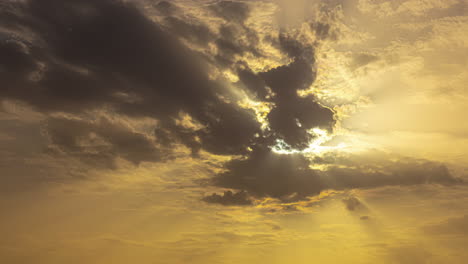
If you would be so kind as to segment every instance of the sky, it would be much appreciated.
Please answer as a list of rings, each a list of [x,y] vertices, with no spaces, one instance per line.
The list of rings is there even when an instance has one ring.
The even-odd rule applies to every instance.
[[[0,0],[0,236],[0,263],[73,264],[284,263],[304,263],[463,264],[468,257],[468,128],[468,1],[462,0],[271,0],[231,1],[193,0]]]

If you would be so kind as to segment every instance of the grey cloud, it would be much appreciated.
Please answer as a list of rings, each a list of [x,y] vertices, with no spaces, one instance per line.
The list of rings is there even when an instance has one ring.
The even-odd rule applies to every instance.
[[[155,133],[166,150],[175,143],[186,144],[195,154],[201,149],[217,154],[247,154],[247,147],[273,141],[273,137],[282,138],[293,146],[304,146],[310,137],[305,130],[317,126],[331,127],[334,123],[332,111],[321,106],[312,98],[298,98],[296,91],[307,87],[314,81],[313,63],[313,47],[306,47],[289,36],[280,33],[278,42],[282,50],[294,59],[293,63],[262,73],[251,73],[251,79],[262,79],[261,84],[269,85],[276,95],[271,100],[276,106],[268,117],[272,130],[263,135],[253,111],[240,108],[236,103],[236,98],[218,81],[209,79],[209,64],[214,62],[217,67],[229,67],[235,55],[247,52],[261,56],[256,47],[258,39],[257,34],[242,23],[250,15],[247,3],[221,2],[211,6],[212,10],[227,21],[215,35],[201,22],[179,18],[174,15],[166,17],[167,28],[152,22],[130,3],[111,0],[74,0],[65,2],[56,0],[30,0],[25,2],[3,1],[11,9],[4,9],[3,26],[16,33],[19,39],[0,42],[0,53],[5,55],[0,73],[4,88],[0,93],[2,100],[21,100],[43,113],[66,112],[78,115],[91,110],[107,107],[129,117],[150,117],[160,121]],[[212,42],[218,45],[220,52],[215,60],[190,50],[178,41],[179,36],[195,43]],[[196,131],[181,127],[175,120],[185,112],[204,128]],[[120,155],[136,163],[143,159],[133,152]],[[172,10],[172,4],[161,2],[155,7]],[[238,40],[241,35],[247,37],[247,42]],[[302,128],[297,127],[296,119],[302,123]],[[253,86],[246,81],[245,87]],[[218,59],[227,63],[223,66]],[[129,150],[124,148],[116,148],[122,151]],[[62,149],[70,149],[65,144]]]
[[[4,194],[9,193],[13,193],[30,192],[37,188],[53,183],[64,183],[77,180],[94,177],[95,174],[91,174],[89,169],[98,166],[101,168],[114,165],[109,163],[105,164],[106,158],[102,156],[88,157],[85,159],[78,160],[67,155],[55,154],[51,155],[50,150],[48,151],[49,138],[44,133],[43,125],[40,120],[30,120],[26,122],[22,119],[11,119],[0,120],[0,124],[2,132],[9,137],[0,139],[0,193]]]
[[[243,2],[227,1],[221,1],[211,6],[213,13],[229,22],[233,21],[238,23],[242,23],[249,17],[250,11],[249,5]]]
[[[276,95],[272,100],[276,106],[273,109],[268,115],[268,119],[276,137],[282,139],[287,143],[295,148],[301,149],[305,148],[313,136],[307,132],[310,128],[321,127],[331,131],[335,123],[333,111],[317,103],[313,96],[304,97],[299,97],[297,93],[299,90],[306,89],[314,82],[316,73],[313,67],[315,64],[314,51],[313,47],[305,46],[292,38],[282,34],[279,36],[281,48],[295,60],[290,64],[276,68],[264,73],[259,74]]]
[[[128,128],[105,118],[101,118],[93,122],[63,118],[51,118],[47,120],[46,129],[47,135],[52,143],[50,151],[62,151],[78,158],[92,164],[97,167],[114,167],[114,162],[117,157],[123,158],[136,164],[146,161],[159,161],[168,159],[168,152],[162,152],[155,142],[142,133],[135,132]]]
[[[432,183],[445,184],[447,185],[460,183],[460,180],[452,176],[446,166],[435,163],[427,162],[422,164],[416,163],[403,163],[397,162],[379,171],[369,171],[365,168],[359,169],[347,168],[333,168],[327,171],[328,174],[332,175],[328,183],[338,189],[355,188],[370,188],[388,185],[410,185]]]
[[[199,55],[180,44],[175,37],[164,31],[157,25],[144,16],[136,7],[119,1],[105,0],[100,1],[76,0],[66,2],[53,0],[39,1],[32,0],[25,3],[8,2],[12,9],[10,23],[28,30],[20,31],[16,28],[19,35],[32,31],[37,39],[29,46],[20,41],[1,41],[0,46],[0,53],[5,54],[0,74],[5,88],[0,93],[2,99],[20,100],[28,103],[40,111],[49,112],[69,112],[78,114],[90,110],[108,106],[123,114],[131,116],[148,116],[161,120],[160,124],[167,129],[175,127],[174,121],[181,111],[187,113],[207,129],[197,133],[178,133],[181,128],[174,130],[175,138],[185,142],[193,141],[197,136],[202,140],[201,145],[209,151],[221,154],[234,154],[245,149],[259,129],[253,112],[241,109],[234,103],[227,103],[220,97],[235,99],[224,89],[222,84],[209,79],[207,64]],[[27,77],[35,73],[39,76],[36,81]],[[193,34],[200,37],[204,27],[200,27],[200,31]]]
[[[160,1],[156,3],[153,3],[154,8],[163,14],[166,15],[170,15],[175,13],[175,12],[179,11],[179,8],[177,6],[170,2],[166,1]]]
[[[226,166],[227,171],[218,175],[214,179],[214,184],[221,187],[245,190],[257,196],[269,196],[279,198],[296,193],[301,197],[317,194],[326,187],[322,183],[318,175],[313,171],[308,169],[309,162],[302,155],[279,155],[274,153],[267,149],[257,149],[248,157],[241,160],[236,160],[229,162]]]
[[[180,18],[173,16],[165,17],[165,21],[170,29],[175,31],[183,38],[192,43],[202,46],[204,46],[215,38],[215,34],[206,26],[200,23],[194,22],[188,22]]]
[[[301,211],[296,207],[298,206],[292,205],[285,205],[283,206],[282,207],[282,211],[287,212],[297,212]]]
[[[298,200],[318,194],[322,191],[331,189],[338,190],[345,190],[361,188],[372,188],[384,186],[407,186],[421,184],[440,184],[447,185],[460,184],[461,180],[451,175],[446,167],[435,162],[413,160],[401,161],[394,161],[387,163],[377,162],[370,164],[361,164],[357,161],[346,164],[337,162],[325,171],[309,169],[310,161],[300,154],[286,155],[277,154],[268,149],[257,148],[253,151],[249,157],[231,161],[226,166],[227,171],[216,175],[212,183],[218,186],[248,191],[252,195],[260,197],[272,197],[282,199],[293,194]],[[344,201],[346,205],[350,204],[349,209],[354,209],[358,207],[356,199]]]
[[[300,42],[292,36],[284,32],[280,32],[277,42],[274,42],[278,47],[292,58],[298,59],[301,58],[310,60],[311,64],[314,64],[314,50],[312,46],[305,46]]]
[[[238,72],[238,76],[240,80],[240,81],[246,88],[248,90],[257,98],[261,100],[266,100],[267,96],[269,95],[269,91],[268,90],[264,79],[263,79],[251,70],[251,69],[244,65],[243,65],[239,67]]]
[[[205,23],[202,19],[198,19],[184,14],[180,12],[165,12],[165,24],[171,31],[176,32],[178,36],[183,38],[195,45],[205,48],[209,43],[217,47],[217,53],[212,57],[210,54],[206,59],[216,64],[217,67],[228,68],[239,62],[237,55],[241,56],[247,53],[250,53],[259,57],[263,56],[262,52],[257,48],[260,38],[255,30],[247,26],[244,22],[250,15],[250,7],[249,3],[229,1],[223,1],[206,6],[207,8],[214,15],[223,19],[223,20],[215,30],[211,29]]]
[[[336,35],[338,35],[329,23],[324,23],[317,21],[316,22],[312,22],[309,24],[311,28],[315,33],[316,37],[320,40],[330,39],[335,40],[337,40],[338,36]]]
[[[307,131],[317,126],[332,132],[335,123],[333,111],[319,104],[313,96],[299,97],[297,91],[310,87],[315,80],[315,46],[300,42],[298,38],[285,32],[277,33],[270,41],[291,60],[289,64],[261,72],[254,72],[235,57],[249,52],[255,56],[263,56],[258,49],[259,34],[244,24],[250,13],[248,4],[224,1],[210,6],[212,12],[226,21],[219,26],[219,32],[213,32],[201,21],[185,19],[172,10],[173,4],[161,2],[155,6],[166,16],[164,26],[153,22],[131,3],[114,0],[31,0],[22,2],[3,0],[0,12],[0,55],[4,58],[0,63],[0,100],[19,100],[46,114],[64,112],[79,118],[48,118],[46,129],[51,143],[50,154],[55,151],[77,157],[97,166],[112,167],[116,158],[123,158],[136,164],[146,161],[163,161],[171,157],[171,149],[178,144],[187,145],[195,156],[202,150],[221,155],[239,155],[243,157],[227,163],[224,172],[215,176],[212,183],[221,187],[243,190],[255,196],[285,197],[295,194],[300,198],[317,194],[326,189],[369,188],[386,185],[403,185],[427,183],[457,183],[444,166],[431,164],[407,163],[393,164],[385,169],[348,167],[331,169],[325,172],[311,170],[309,160],[300,155],[277,155],[269,149],[280,138],[295,149],[304,149],[313,138]],[[253,111],[237,106],[237,97],[219,80],[211,79],[209,69],[213,67],[236,67],[240,78],[238,85],[250,91],[260,101],[271,103],[273,109],[267,116],[270,128],[262,131]],[[108,120],[83,120],[89,112],[103,108],[111,109],[119,114],[132,118],[151,117],[159,122],[154,131],[155,140]],[[191,50],[180,42],[179,37],[201,46],[204,41],[216,44],[220,50],[214,58]],[[190,116],[201,128],[185,128],[177,122],[182,113]],[[316,24],[314,29],[319,39],[327,36],[329,29],[325,24]]]
[[[298,96],[297,91],[309,88],[315,80],[315,55],[314,47],[305,45],[296,40],[291,36],[282,33],[278,35],[278,44],[281,50],[287,54],[294,60],[290,63],[267,71],[254,74],[249,68],[239,68],[239,74],[240,78],[244,85],[261,99],[271,102],[274,106],[267,117],[272,130],[270,136],[284,141],[294,148],[299,149],[304,149],[313,137],[308,132],[311,128],[320,127],[331,131],[335,123],[333,111],[319,104],[313,96],[303,97]],[[269,93],[268,89],[271,89],[273,96]]]
[[[262,52],[257,48],[259,41],[259,37],[255,31],[242,24],[227,23],[219,27],[219,34],[214,43],[217,47],[218,51],[215,57],[216,62],[218,63],[220,67],[230,67],[239,61],[236,57],[237,55],[241,56],[247,53],[249,53],[259,57],[263,56]]]
[[[226,205],[251,205],[252,201],[249,197],[246,191],[240,191],[236,193],[234,193],[231,191],[225,191],[222,195],[214,193],[212,195],[203,197],[203,200],[208,203],[212,203]]]
[[[363,207],[364,206],[360,201],[360,200],[355,197],[347,197],[349,198],[342,199],[342,201],[345,205],[348,210],[353,211],[357,210],[358,209]]]
[[[358,53],[352,57],[352,60],[350,66],[352,69],[356,69],[367,65],[373,62],[375,62],[379,60],[380,58],[377,56],[372,54],[364,53]]]

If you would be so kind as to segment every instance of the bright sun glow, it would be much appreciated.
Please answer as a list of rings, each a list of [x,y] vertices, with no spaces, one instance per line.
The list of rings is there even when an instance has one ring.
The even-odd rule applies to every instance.
[[[327,131],[319,128],[313,128],[308,131],[308,133],[316,137],[310,142],[308,147],[302,150],[298,150],[293,148],[287,144],[284,140],[280,139],[276,139],[276,145],[271,147],[272,151],[278,154],[319,154],[330,151],[346,148],[348,146],[344,143],[341,143],[335,146],[326,146],[322,145],[332,140],[333,136],[328,134]]]
[[[268,128],[268,124],[267,117],[268,113],[271,111],[272,107],[273,106],[269,103],[264,102],[260,102],[252,100],[246,96],[243,100],[239,102],[239,106],[240,106],[246,109],[250,109],[254,111],[255,112],[257,121],[261,124],[261,129],[264,130]]]

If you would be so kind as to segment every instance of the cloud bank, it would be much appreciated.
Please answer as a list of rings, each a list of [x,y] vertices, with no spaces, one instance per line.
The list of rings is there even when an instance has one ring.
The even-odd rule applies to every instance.
[[[182,146],[190,150],[193,157],[197,158],[202,151],[213,155],[234,156],[233,160],[224,164],[223,171],[214,176],[211,182],[214,186],[240,190],[236,193],[227,192],[205,197],[206,202],[225,204],[250,204],[249,196],[279,198],[294,194],[301,199],[328,189],[367,188],[385,185],[406,185],[428,183],[458,183],[445,167],[439,164],[415,161],[391,164],[385,168],[346,166],[333,166],[324,171],[311,169],[311,165],[321,163],[301,154],[282,155],[270,150],[279,141],[292,149],[305,150],[316,136],[310,130],[317,127],[332,134],[336,123],[336,112],[320,104],[314,94],[300,96],[299,91],[308,89],[317,77],[316,47],[327,38],[332,41],[337,38],[328,23],[312,20],[302,31],[279,28],[273,31],[265,32],[249,23],[255,3],[223,1],[206,5],[202,10],[218,22],[213,24],[204,17],[191,16],[180,10],[184,8],[165,1],[137,6],[131,2],[112,0],[46,0],[12,1],[2,0],[0,14],[0,86],[0,100],[22,102],[45,116],[43,131],[48,140],[48,155],[65,154],[98,168],[114,168],[116,158],[120,158],[137,165],[143,162],[167,162],[174,158],[173,151]],[[134,120],[151,119],[155,124],[150,131],[141,132],[118,119],[123,117]],[[252,66],[252,60],[262,60],[270,56],[272,51],[280,59],[259,69]],[[372,56],[356,57],[356,68],[372,61]],[[267,110],[259,110],[258,105],[265,106]]]

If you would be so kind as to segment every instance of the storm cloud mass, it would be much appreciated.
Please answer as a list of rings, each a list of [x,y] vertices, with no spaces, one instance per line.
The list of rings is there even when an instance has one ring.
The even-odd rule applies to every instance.
[[[11,20],[17,19],[16,27],[25,28],[23,34],[31,34],[35,42],[27,44],[25,40],[11,38],[2,42],[2,50],[12,58],[4,62],[2,74],[6,89],[2,90],[2,98],[20,100],[28,103],[41,111],[78,113],[104,107],[113,108],[116,112],[131,116],[156,118],[160,123],[159,129],[164,132],[169,126],[174,135],[174,140],[179,139],[195,148],[194,136],[199,136],[202,144],[207,150],[224,154],[234,154],[243,151],[259,128],[251,113],[221,99],[229,97],[222,85],[209,79],[206,64],[197,54],[187,49],[174,37],[163,31],[161,27],[149,20],[135,6],[117,1],[47,1],[43,2],[31,1],[24,4],[11,3]],[[187,135],[172,123],[182,113],[187,113],[204,127],[204,131],[194,132]],[[239,131],[227,137],[234,130]],[[173,142],[162,141],[167,144]]]
[[[217,154],[235,154],[244,153],[246,147],[253,143],[255,134],[261,131],[252,111],[241,109],[235,102],[236,98],[219,82],[209,78],[208,64],[201,54],[191,51],[180,43],[174,34],[169,33],[143,15],[137,8],[128,3],[107,1],[47,1],[43,2],[31,1],[24,3],[7,2],[10,8],[2,12],[8,12],[4,24],[11,26],[15,33],[7,34],[2,42],[2,52],[9,56],[3,62],[2,79],[6,88],[2,90],[2,98],[20,100],[28,103],[40,111],[80,113],[105,106],[125,115],[153,117],[160,122],[159,130],[174,133],[172,141],[180,140],[196,149],[195,135],[200,138],[200,147]],[[312,98],[300,100],[295,93],[299,88],[306,88],[313,80],[310,66],[302,59],[298,59],[289,65],[263,73],[265,83],[271,86],[274,92],[275,110],[269,115],[274,132],[297,144],[305,144],[305,129],[319,125],[331,126],[333,113],[313,102]],[[245,47],[234,42],[234,36],[228,38],[230,24],[221,29],[221,37],[213,40],[220,48],[220,53],[231,52],[244,52]],[[186,113],[203,127],[202,131],[184,132],[173,123],[180,113]],[[240,12],[247,17],[248,5],[230,9],[236,3],[222,2],[212,7],[214,13],[226,19],[232,16],[231,12]],[[175,18],[167,17],[177,33],[192,32],[193,25],[180,25]],[[288,126],[297,119],[305,123],[303,129],[294,128],[288,132]],[[305,110],[324,117],[315,122],[313,117],[303,117]],[[287,85],[287,80],[296,80],[294,84]],[[25,40],[26,36],[33,38],[32,43]],[[300,134],[298,139],[293,139],[295,134]]]
[[[216,28],[183,13],[175,3],[162,1],[145,7],[129,1],[104,0],[30,1],[2,1],[0,19],[0,77],[1,81],[0,100],[25,103],[46,117],[42,129],[49,142],[46,151],[50,156],[60,153],[77,159],[93,167],[114,169],[116,158],[122,158],[136,165],[142,162],[167,162],[175,158],[173,150],[185,146],[196,159],[202,151],[216,155],[235,155],[234,159],[223,164],[223,172],[216,173],[210,182],[214,186],[239,190],[240,193],[208,196],[204,200],[211,203],[232,204],[251,204],[245,196],[282,198],[291,194],[303,199],[329,189],[367,188],[388,185],[407,185],[427,183],[453,184],[458,182],[443,165],[427,162],[428,166],[423,166],[416,162],[393,164],[383,168],[358,168],[353,165],[343,166],[337,162],[324,162],[331,166],[326,170],[311,169],[312,165],[322,163],[301,154],[317,136],[309,131],[319,128],[332,134],[336,123],[336,114],[331,108],[321,105],[314,94],[299,96],[300,92],[308,89],[317,78],[316,47],[331,35],[330,25],[317,21],[309,24],[308,35],[312,34],[315,40],[305,40],[302,33],[281,30],[265,35],[246,24],[251,14],[251,5],[247,2],[223,1],[207,5],[206,13],[219,19],[220,23]],[[283,64],[252,70],[245,56],[261,59],[268,56],[263,46],[265,42],[283,57]],[[123,117],[129,119],[152,119],[154,124],[150,131],[140,132],[118,119]],[[256,109],[242,104],[246,99],[269,107],[260,120]],[[285,155],[277,153],[271,149],[279,142],[298,153]],[[236,76],[236,81],[229,81],[223,74],[225,70]]]

